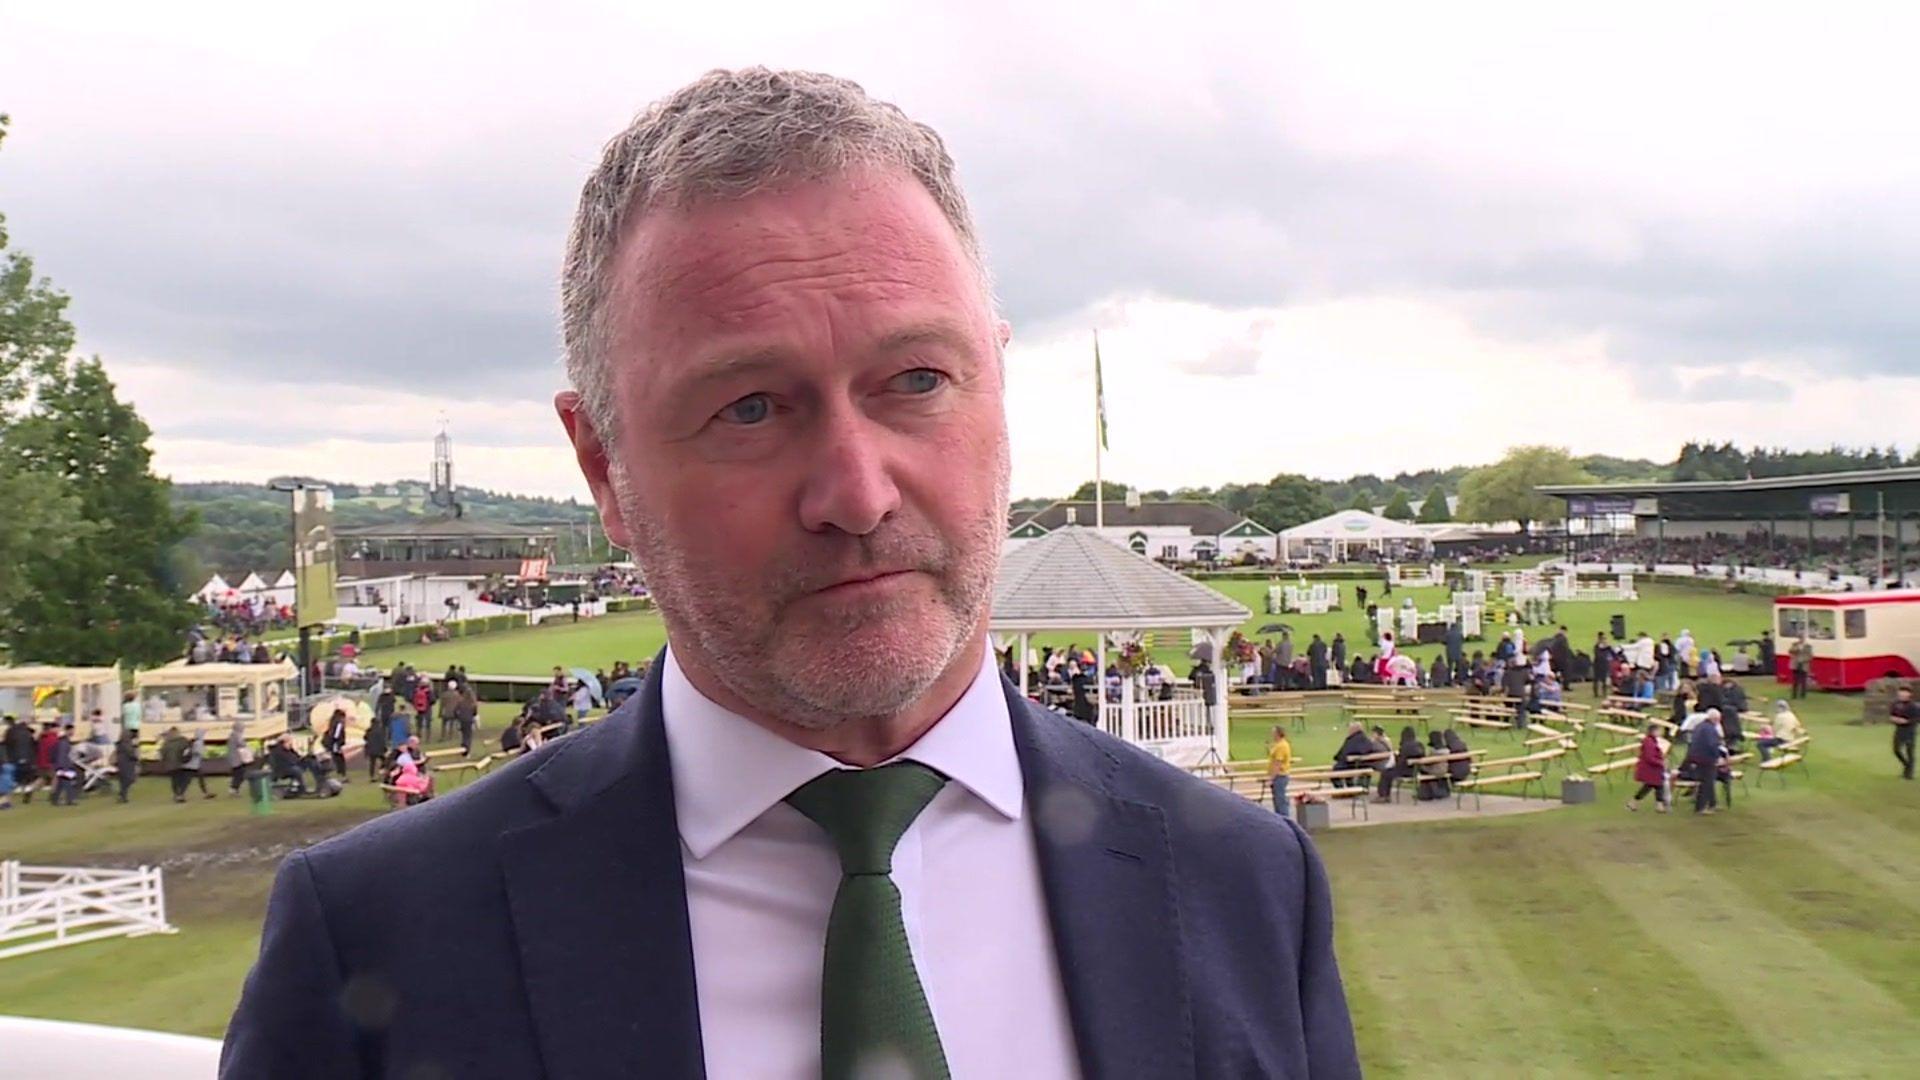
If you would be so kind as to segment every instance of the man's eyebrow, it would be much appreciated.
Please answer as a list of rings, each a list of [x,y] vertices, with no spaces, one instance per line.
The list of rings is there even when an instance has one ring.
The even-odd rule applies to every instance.
[[[944,320],[913,325],[894,330],[881,337],[874,347],[875,352],[884,353],[893,352],[920,345],[946,345],[963,349],[968,342],[968,335],[958,325]]]

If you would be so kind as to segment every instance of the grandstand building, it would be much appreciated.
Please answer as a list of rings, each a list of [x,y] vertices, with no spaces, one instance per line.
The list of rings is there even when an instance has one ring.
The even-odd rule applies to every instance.
[[[1875,584],[1914,573],[1908,556],[1920,554],[1920,467],[1722,481],[1654,482],[1540,486],[1539,493],[1566,500],[1569,551],[1578,556],[1657,564],[1681,562],[1805,568],[1856,574]]]

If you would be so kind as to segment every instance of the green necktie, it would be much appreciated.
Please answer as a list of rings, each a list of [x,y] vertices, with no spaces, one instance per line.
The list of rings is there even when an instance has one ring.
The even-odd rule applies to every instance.
[[[901,836],[947,781],[943,775],[918,763],[904,761],[866,770],[834,770],[792,792],[786,801],[824,829],[839,852],[843,873],[829,916],[822,981],[821,1055],[823,1080],[857,1080],[864,1077],[911,1077],[915,1080],[944,1080],[950,1075],[939,1035],[915,967],[903,920],[901,896],[891,877],[893,852]]]

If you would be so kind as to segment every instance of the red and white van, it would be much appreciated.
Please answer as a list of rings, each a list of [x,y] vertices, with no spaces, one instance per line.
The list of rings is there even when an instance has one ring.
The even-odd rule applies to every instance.
[[[1805,594],[1777,597],[1774,608],[1774,630],[1777,643],[1776,676],[1780,682],[1791,682],[1790,648],[1804,633],[1814,649],[1809,682],[1822,689],[1849,690],[1864,688],[1869,681],[1891,674],[1903,677],[1920,676],[1920,588],[1894,590]]]

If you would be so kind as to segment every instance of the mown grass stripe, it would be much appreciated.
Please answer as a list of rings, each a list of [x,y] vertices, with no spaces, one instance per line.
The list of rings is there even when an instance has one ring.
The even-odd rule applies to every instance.
[[[1571,857],[1562,837],[1533,831],[1499,838],[1475,837],[1450,859],[1477,861],[1482,869],[1467,879],[1475,907],[1468,917],[1502,930],[1498,940],[1510,957],[1510,965],[1547,1004],[1551,1021],[1533,1037],[1554,1039],[1577,1064],[1563,1075],[1635,1074],[1648,1071],[1644,1034],[1649,1024],[1668,1023],[1667,1002],[1685,1002],[1690,1032],[1689,1052],[1708,1054],[1717,1067],[1747,1077],[1785,1076],[1767,1051],[1724,1010],[1698,974],[1667,959],[1660,938],[1593,885],[1594,874],[1619,872],[1615,866]],[[1605,831],[1596,831],[1582,849],[1606,850]],[[1669,1072],[1666,1061],[1656,1071]]]
[[[1686,1015],[1689,1032],[1708,1030],[1696,1020],[1697,1011],[1716,998],[1747,1033],[1794,1076],[1912,1076],[1920,1046],[1913,1035],[1913,1016],[1873,982],[1863,979],[1804,934],[1731,885],[1694,850],[1653,828],[1634,838],[1641,864],[1592,876],[1599,888],[1637,921],[1646,934],[1660,941],[1666,957],[1690,970],[1705,986],[1704,997],[1658,1003],[1662,1013]],[[1689,822],[1699,828],[1712,828],[1713,822]]]
[[[1366,891],[1368,910],[1392,912],[1390,919],[1346,923],[1340,943],[1344,978],[1351,984],[1362,984],[1379,1009],[1357,1032],[1370,1075],[1424,1076],[1478,1070],[1507,1075],[1534,1074],[1563,1075],[1579,1072],[1577,1062],[1553,1040],[1541,1037],[1554,1029],[1556,1010],[1534,992],[1499,944],[1500,927],[1474,910],[1463,881],[1443,859],[1422,859],[1418,865],[1405,861],[1405,847],[1367,843],[1355,859],[1342,859],[1343,880]]]

